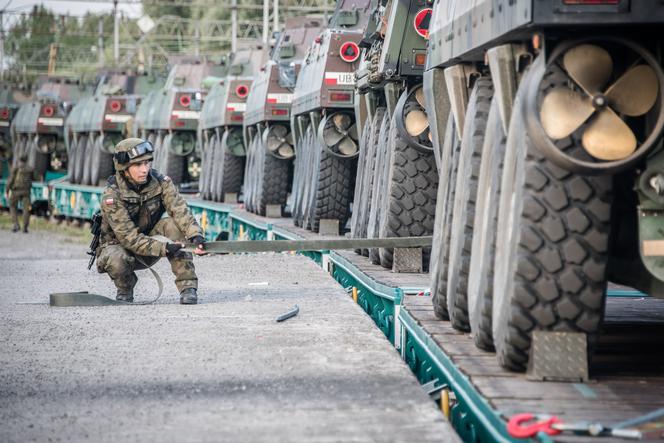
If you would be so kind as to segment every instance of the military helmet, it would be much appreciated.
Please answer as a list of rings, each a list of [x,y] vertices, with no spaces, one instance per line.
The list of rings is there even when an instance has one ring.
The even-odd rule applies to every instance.
[[[115,153],[113,157],[114,164],[116,171],[123,171],[131,164],[153,159],[153,152],[154,150],[151,142],[138,138],[129,138],[121,141],[115,146]]]

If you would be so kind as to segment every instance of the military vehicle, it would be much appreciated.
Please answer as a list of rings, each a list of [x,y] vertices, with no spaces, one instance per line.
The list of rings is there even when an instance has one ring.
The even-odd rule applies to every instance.
[[[26,102],[32,100],[32,92],[28,86],[23,84],[11,82],[0,82],[0,162],[4,162],[12,160],[12,148],[11,125],[12,121],[21,105]]]
[[[269,48],[262,43],[248,43],[235,53],[229,55],[227,75],[222,79],[217,79],[211,88],[203,107],[199,129],[199,136],[203,159],[203,165],[199,190],[204,199],[218,201],[235,202],[242,186],[246,151],[242,131],[246,103],[254,76],[267,59]]]
[[[36,178],[43,180],[47,172],[61,176],[66,174],[69,162],[64,137],[64,121],[75,103],[92,92],[90,86],[81,80],[54,76],[39,79],[35,99],[20,106],[12,123],[12,129],[14,158],[18,159],[22,154],[28,154],[29,163],[34,169]]]
[[[116,144],[121,140],[131,135],[131,128],[128,127],[140,103],[141,97],[163,85],[163,81],[152,75],[120,72],[100,73],[94,95],[81,100],[72,109],[65,124],[69,161],[68,173],[70,182],[87,185],[97,185],[113,173],[112,155]]]
[[[184,183],[197,182],[200,174],[200,150],[197,144],[197,132],[200,114],[206,93],[202,86],[203,79],[209,76],[223,75],[225,66],[197,58],[182,58],[173,64],[163,88],[148,94],[138,107],[133,127],[134,135],[147,139],[153,143],[155,150],[153,167],[171,178],[174,183],[179,185]]]
[[[432,262],[432,295],[435,312],[458,329],[470,330],[478,347],[496,350],[501,366],[524,371],[530,358],[532,331],[566,331],[584,333],[591,351],[603,322],[607,281],[627,285],[661,298],[664,278],[661,215],[664,208],[661,137],[664,124],[664,81],[661,27],[664,22],[664,3],[654,0],[577,0],[533,1],[529,0],[469,2],[452,0],[435,4],[424,81],[425,103],[433,141],[440,157],[440,180]]]
[[[306,50],[322,30],[322,18],[295,17],[287,20],[272,52],[271,58],[258,72],[252,85],[247,101],[247,107],[244,118],[244,134],[248,149],[244,181],[244,202],[247,210],[265,216],[268,205],[280,206],[279,214],[285,205],[292,182],[292,168],[295,152],[290,123],[290,115],[293,92]]]
[[[356,115],[364,117],[358,175],[356,182],[351,230],[353,237],[401,237],[431,235],[433,231],[438,180],[438,174],[425,111],[422,78],[425,64],[429,22],[432,11],[430,3],[419,0],[391,0],[386,2],[374,1],[372,20],[366,30],[361,45],[364,49],[361,66],[356,75],[359,98],[356,102]],[[361,252],[369,255],[373,263],[392,269],[393,261],[393,250],[385,248]],[[424,248],[422,265],[425,271],[429,264],[430,248]]]
[[[340,230],[344,230],[349,217],[359,150],[357,129],[354,110],[354,73],[357,68],[360,51],[358,44],[368,20],[369,0],[339,0],[330,19],[329,27],[318,36],[308,50],[297,80],[293,98],[291,124],[295,146],[295,153],[292,206],[293,221],[297,225],[318,232],[321,220],[330,220],[330,231],[338,221]]]

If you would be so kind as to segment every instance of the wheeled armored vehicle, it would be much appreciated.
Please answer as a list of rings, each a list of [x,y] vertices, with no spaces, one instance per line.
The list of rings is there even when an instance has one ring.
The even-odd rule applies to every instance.
[[[294,143],[290,122],[293,93],[306,50],[322,30],[322,18],[294,17],[287,20],[272,52],[271,58],[259,71],[256,75],[247,99],[247,107],[244,117],[244,135],[247,148],[247,157],[244,178],[244,201],[246,209],[260,215],[265,215],[269,205],[278,209],[270,215],[280,215],[286,204],[292,181],[292,160],[295,155]]]
[[[65,123],[69,162],[69,181],[76,184],[97,185],[113,173],[112,155],[116,144],[123,139],[131,135],[130,124],[143,96],[163,85],[163,80],[146,73],[139,74],[120,72],[106,72],[99,75],[94,95],[84,98],[74,106]]]
[[[664,81],[661,27],[664,20],[664,4],[654,0],[453,1],[434,5],[424,83],[425,103],[433,141],[439,160],[440,179],[431,272],[433,303],[438,317],[448,318],[456,329],[470,330],[478,347],[495,350],[503,367],[523,371],[529,363],[533,333],[537,331],[581,333],[592,351],[602,324],[608,282],[627,285],[654,296],[663,296],[661,213],[664,208],[661,135],[664,124]]]
[[[47,171],[61,176],[66,173],[69,161],[64,136],[64,124],[67,116],[76,102],[91,93],[91,88],[78,79],[51,76],[40,79],[35,99],[21,105],[12,121],[12,138],[14,158],[18,159],[23,154],[28,155],[30,167],[33,167],[36,179],[43,180]]]
[[[329,22],[329,27],[318,36],[308,50],[297,81],[293,98],[291,122],[295,144],[295,152],[292,206],[292,216],[296,225],[318,232],[321,220],[325,220],[330,232],[344,230],[349,217],[357,163],[357,156],[360,151],[354,109],[354,75],[360,55],[359,42],[368,19],[369,0],[339,0]]]
[[[134,134],[153,143],[155,150],[153,167],[170,177],[175,184],[198,182],[201,169],[200,149],[197,145],[197,132],[200,115],[207,92],[202,86],[203,80],[209,76],[222,76],[225,69],[224,65],[197,58],[182,58],[173,65],[166,80],[164,87],[147,95],[138,108],[133,126]]]
[[[242,130],[247,100],[254,77],[267,58],[269,50],[263,43],[250,43],[229,55],[227,75],[214,81],[203,107],[199,129],[200,145],[202,150],[203,166],[199,188],[203,199],[235,203],[242,187],[244,173],[246,150]]]
[[[32,92],[27,85],[6,81],[0,83],[0,162],[12,160],[12,164],[15,164],[12,158],[12,144],[11,127],[12,121],[21,105],[32,99]]]

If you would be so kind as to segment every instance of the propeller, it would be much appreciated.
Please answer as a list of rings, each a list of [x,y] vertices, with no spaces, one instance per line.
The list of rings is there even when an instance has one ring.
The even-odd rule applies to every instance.
[[[267,129],[265,141],[266,147],[269,152],[283,158],[289,158],[294,155],[293,142],[293,137],[288,127],[284,125],[274,125]]]
[[[349,115],[345,113],[339,112],[327,119],[323,131],[323,140],[326,146],[330,148],[336,147],[339,153],[345,156],[351,156],[357,153],[359,149],[358,144],[358,135],[357,126]]]
[[[637,149],[637,139],[631,128],[624,122],[620,115],[635,117],[644,115],[654,106],[659,90],[659,84],[654,69],[647,64],[636,64],[629,68],[612,84],[606,87],[613,74],[613,60],[606,50],[596,45],[582,44],[567,51],[563,56],[563,68],[572,80],[580,87],[581,91],[562,86],[555,87],[543,97],[540,115],[542,126],[547,135],[555,140],[563,139],[578,130],[584,123],[588,122],[581,138],[584,149],[596,159],[608,161],[624,159]]]
[[[429,128],[429,124],[426,112],[425,111],[424,94],[422,86],[416,90],[414,95],[417,106],[412,106],[407,114],[406,114],[404,123],[407,133],[413,137],[418,137],[423,134]]]
[[[231,129],[226,139],[226,147],[227,151],[237,156],[241,156],[244,155],[244,143],[242,135],[241,130],[237,129]]]

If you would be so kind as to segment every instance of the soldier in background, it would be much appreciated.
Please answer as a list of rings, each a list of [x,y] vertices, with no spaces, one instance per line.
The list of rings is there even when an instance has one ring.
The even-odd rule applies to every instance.
[[[31,206],[30,195],[33,177],[33,169],[27,165],[28,157],[24,154],[19,159],[18,165],[12,169],[6,187],[7,198],[9,201],[10,212],[13,224],[13,232],[18,232],[20,228],[18,221],[18,203],[22,201],[23,219],[23,232],[28,233]]]
[[[130,138],[117,143],[114,156],[115,174],[110,177],[101,201],[102,222],[100,247],[97,252],[97,268],[100,273],[108,273],[117,288],[117,300],[132,302],[137,277],[134,271],[151,266],[164,256],[168,258],[175,277],[175,283],[180,293],[180,304],[197,304],[197,279],[191,254],[182,250],[186,238],[196,245],[195,253],[202,256],[205,241],[202,230],[192,215],[185,201],[179,194],[170,178],[151,168],[153,149],[151,142],[137,138]],[[164,236],[171,241],[162,241]],[[170,216],[162,218],[165,212]]]

